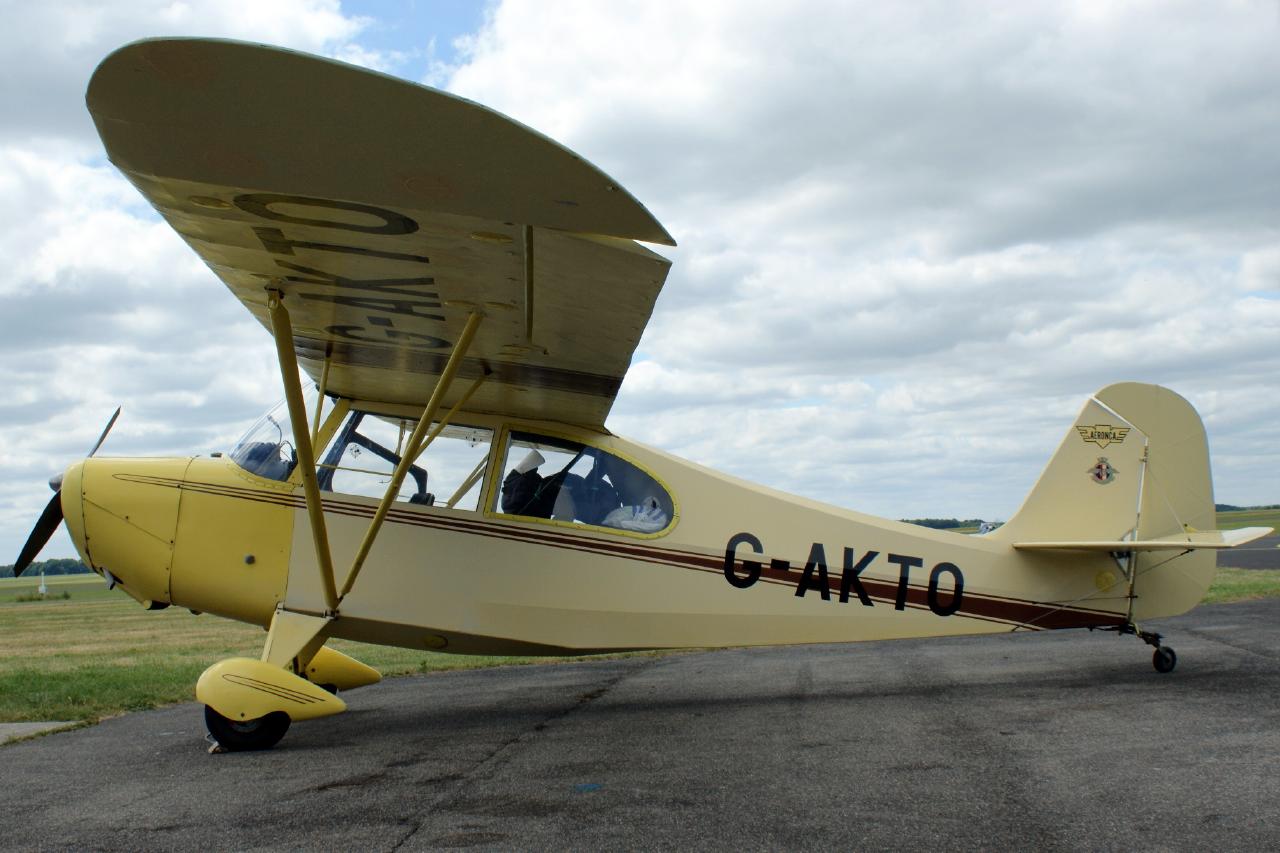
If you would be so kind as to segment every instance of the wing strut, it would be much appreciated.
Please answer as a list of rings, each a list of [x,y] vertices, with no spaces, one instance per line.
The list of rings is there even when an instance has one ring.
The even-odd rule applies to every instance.
[[[453,508],[464,495],[472,488],[482,475],[489,461],[489,456],[487,453],[449,499],[446,504],[446,508]]]
[[[490,371],[486,365],[481,376],[477,377],[446,415],[439,421],[435,429],[423,439],[422,444],[413,450],[412,458],[415,462],[434,440],[452,420],[457,411],[463,407],[489,376]]]
[[[294,438],[320,574],[326,607],[330,613],[336,611],[340,598],[336,593],[334,574],[316,473],[316,467],[311,436],[308,429],[304,403],[299,378],[298,364],[289,314],[283,303],[283,294],[277,289],[268,289],[268,306]]]
[[[325,347],[325,357],[321,376],[317,391],[317,400],[311,430],[311,440],[314,447],[318,437],[320,426],[320,418],[327,390],[328,380],[332,359],[332,343]]]
[[[474,337],[483,315],[476,312],[469,315],[466,324],[453,349],[419,421],[405,446],[409,448],[425,447],[424,434],[434,418]],[[405,453],[398,464],[356,554],[346,580],[337,597],[339,603],[351,590],[393,501],[397,495],[416,453]],[[482,378],[468,392],[467,397],[475,390]]]

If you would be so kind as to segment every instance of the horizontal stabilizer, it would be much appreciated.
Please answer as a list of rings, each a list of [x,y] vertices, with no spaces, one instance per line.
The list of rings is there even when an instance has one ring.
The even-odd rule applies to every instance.
[[[1169,551],[1207,549],[1219,550],[1232,548],[1270,534],[1274,529],[1265,527],[1252,527],[1233,530],[1195,530],[1169,536],[1140,540],[1100,540],[1015,542],[1013,548],[1021,550],[1066,550],[1115,552],[1138,551]]]

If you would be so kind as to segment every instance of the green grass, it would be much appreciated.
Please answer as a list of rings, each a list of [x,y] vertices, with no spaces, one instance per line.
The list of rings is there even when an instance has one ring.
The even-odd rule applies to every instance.
[[[114,598],[119,594],[106,590],[104,582],[97,575],[89,574],[47,577],[45,581],[48,592],[48,598],[62,597],[64,593],[70,597],[79,600]],[[0,605],[17,601],[21,599],[40,600],[38,591],[40,580],[38,575],[34,577],[25,576],[18,578],[0,578]]]
[[[0,722],[46,720],[91,721],[124,712],[193,700],[195,682],[202,671],[214,662],[232,656],[258,657],[266,634],[259,628],[207,615],[197,616],[178,608],[148,613],[120,591],[107,591],[98,576],[72,576],[46,579],[51,592],[69,592],[70,599],[21,602],[15,599],[33,592],[39,579],[0,579]],[[330,645],[390,676],[453,669],[542,662],[565,659],[459,656],[334,640]],[[1204,603],[1219,603],[1280,596],[1280,571],[1220,569]]]
[[[1245,527],[1270,527],[1280,532],[1280,509],[1268,509],[1266,510],[1246,510],[1231,512],[1217,512],[1217,524],[1219,529],[1237,529]]]
[[[1261,570],[1230,568],[1218,568],[1216,576],[1202,603],[1208,604],[1225,603],[1273,597],[1280,597],[1280,570]]]
[[[145,611],[119,590],[109,591],[96,575],[45,580],[51,592],[69,591],[70,599],[22,602],[15,600],[38,588],[39,579],[0,579],[0,722],[47,720],[94,720],[122,712],[193,700],[195,682],[206,667],[229,656],[259,657],[266,633],[260,628],[208,615],[196,616],[177,607],[155,612]],[[330,645],[390,676],[464,668],[547,662],[565,659],[453,655],[335,640]]]
[[[14,599],[15,602],[41,602],[53,600],[68,600],[71,596],[69,591],[65,590],[57,591],[47,591],[42,593],[38,590],[34,592],[25,594],[18,594]]]

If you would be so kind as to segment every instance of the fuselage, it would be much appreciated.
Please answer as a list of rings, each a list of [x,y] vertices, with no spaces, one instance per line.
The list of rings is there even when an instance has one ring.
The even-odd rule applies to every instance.
[[[491,438],[465,508],[396,501],[331,629],[332,637],[463,653],[557,654],[625,649],[834,642],[1123,624],[1130,603],[1113,561],[1107,554],[1025,554],[996,539],[950,533],[867,516],[744,482],[613,435],[547,422],[510,422],[482,415],[459,415],[457,419]],[[117,579],[128,593],[149,606],[175,605],[266,626],[278,607],[317,615],[327,610],[298,471],[280,481],[255,474],[228,456],[155,460],[91,459],[70,469],[64,485],[64,513],[85,562]],[[662,530],[622,529],[502,511],[505,482],[522,447],[544,438],[630,463],[666,489]],[[374,497],[337,491],[331,478],[322,503],[339,587],[379,502]],[[344,435],[337,418],[319,444],[330,443],[331,467],[344,467],[331,445]]]

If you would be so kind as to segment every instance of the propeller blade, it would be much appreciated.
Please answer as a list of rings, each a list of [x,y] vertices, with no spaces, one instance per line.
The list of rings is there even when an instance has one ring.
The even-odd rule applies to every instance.
[[[29,566],[51,537],[63,520],[63,513],[60,501],[60,492],[54,494],[52,498],[45,508],[33,529],[14,566],[14,577],[20,576],[25,569]]]
[[[117,419],[121,413],[122,407],[118,407],[110,419],[99,438],[92,448],[88,453],[88,457],[92,457],[102,445]]]

